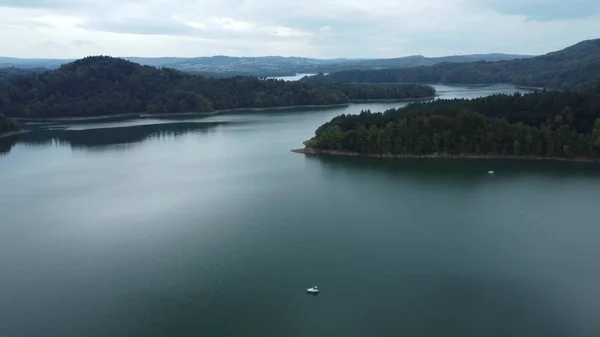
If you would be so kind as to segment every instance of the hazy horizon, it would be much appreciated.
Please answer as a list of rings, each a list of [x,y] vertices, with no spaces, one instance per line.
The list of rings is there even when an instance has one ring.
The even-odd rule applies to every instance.
[[[255,57],[267,55],[306,57],[323,59],[340,58],[392,58],[419,55],[434,57],[457,55],[499,53],[526,55],[538,55],[565,48],[583,40],[592,39],[600,27],[600,2],[589,0],[562,1],[556,0],[404,0],[381,0],[376,5],[355,0],[293,0],[287,1],[263,0],[138,0],[129,3],[113,0],[98,2],[83,0],[3,0],[0,4],[0,47],[4,57],[73,59],[91,55],[108,55],[120,57],[204,57],[217,55]]]
[[[0,54],[0,58],[27,60],[73,60],[86,57],[103,56],[107,56],[117,58],[129,59],[129,58],[152,59],[170,58],[181,59],[206,58],[222,57],[243,58],[267,58],[271,57],[292,58],[299,58],[323,60],[354,60],[358,61],[363,60],[386,59],[390,59],[414,57],[436,58],[443,57],[453,57],[477,55],[511,55],[527,57],[536,56],[536,55],[515,54],[498,52],[491,52],[487,53],[467,54],[458,54],[437,56],[417,55],[418,54],[375,58],[366,58],[347,56],[349,57],[307,57],[301,56],[263,55],[251,56],[215,55],[193,56],[174,56],[170,55],[156,56],[119,55],[95,54],[75,58],[59,57],[22,57],[8,56]]]

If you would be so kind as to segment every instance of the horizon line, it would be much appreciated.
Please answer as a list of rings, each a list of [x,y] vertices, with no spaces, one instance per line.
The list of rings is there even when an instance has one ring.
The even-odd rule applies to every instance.
[[[86,56],[69,58],[51,57],[20,57],[0,55],[0,59],[31,60],[60,61],[67,61],[83,59],[87,57],[106,56],[116,58],[128,59],[128,58],[151,59],[162,59],[166,58],[177,59],[187,59],[210,58],[218,57],[239,58],[284,58],[288,59],[292,58],[316,60],[347,60],[351,61],[370,60],[388,60],[415,57],[420,57],[432,59],[439,58],[472,56],[495,55],[521,56],[528,57],[533,57],[542,55],[544,54],[518,54],[498,52],[490,52],[488,53],[454,54],[442,56],[427,56],[420,54],[415,54],[403,56],[389,57],[336,57],[324,58],[316,57],[294,56],[267,55],[261,56],[234,56],[219,54],[208,56],[132,56],[117,56],[105,54],[91,54]]]

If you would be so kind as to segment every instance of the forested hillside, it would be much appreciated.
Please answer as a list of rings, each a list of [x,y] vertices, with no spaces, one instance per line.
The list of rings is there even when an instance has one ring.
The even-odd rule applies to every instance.
[[[22,76],[12,80],[10,84],[0,89],[0,112],[13,117],[54,117],[110,115],[132,113],[160,113],[205,112],[222,109],[245,108],[259,108],[300,105],[325,105],[345,103],[352,99],[403,99],[413,96],[417,98],[432,96],[435,92],[432,87],[419,85],[366,85],[362,86],[291,82],[240,76],[229,78],[216,78],[192,75],[171,69],[144,66],[120,59],[99,56],[86,58],[62,66],[56,70]]]
[[[376,83],[393,83],[397,82],[414,83],[440,83],[473,84],[510,83],[517,85],[550,88],[564,90],[571,89],[593,91],[600,85],[600,39],[581,42],[563,50],[532,58],[494,62],[452,63],[442,63],[432,66],[392,69],[370,70],[349,70],[303,78],[305,82]]]
[[[23,69],[10,67],[8,68],[0,68],[0,89],[9,85],[14,81],[23,76],[25,76],[46,71],[45,69],[41,68],[37,68]]]
[[[588,93],[560,92],[541,92],[524,95],[498,95],[471,100],[439,100],[428,103],[415,103],[401,109],[392,109],[382,113],[363,112],[359,115],[342,115],[323,125],[316,131],[316,135],[307,145],[313,149],[345,151],[368,154],[415,155],[467,155],[524,156],[574,158],[600,158],[600,95]]]
[[[4,133],[17,131],[21,129],[20,125],[15,121],[11,119],[4,116],[4,115],[0,114],[0,136]]]

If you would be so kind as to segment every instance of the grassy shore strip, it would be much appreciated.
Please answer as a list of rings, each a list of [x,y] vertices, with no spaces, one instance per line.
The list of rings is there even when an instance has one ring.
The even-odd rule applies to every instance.
[[[105,115],[84,117],[67,117],[45,118],[13,118],[16,120],[23,122],[58,122],[81,121],[91,121],[108,119],[131,118],[145,118],[168,117],[195,116],[209,116],[232,112],[243,111],[249,111],[253,112],[268,111],[286,110],[302,108],[310,109],[323,108],[330,108],[345,107],[350,105],[350,103],[344,103],[340,104],[320,105],[304,105],[284,106],[261,108],[241,108],[217,110],[206,112],[165,113],[158,114],[138,113],[133,113],[109,115]]]
[[[107,115],[80,117],[67,117],[45,118],[13,118],[21,122],[67,122],[90,121],[96,121],[108,119],[135,118],[161,118],[161,117],[210,116],[226,113],[245,111],[255,112],[268,111],[288,110],[295,109],[325,109],[342,107],[346,107],[355,103],[375,103],[379,102],[383,103],[398,102],[425,101],[434,99],[437,96],[428,96],[430,97],[418,98],[390,99],[351,100],[347,103],[322,105],[303,105],[283,106],[260,108],[241,108],[217,110],[206,112],[165,113],[158,114],[140,113],[134,113]]]
[[[354,156],[380,158],[409,158],[414,159],[418,158],[429,159],[496,159],[517,160],[554,161],[571,162],[594,163],[600,163],[600,158],[583,158],[579,157],[575,158],[553,157],[527,156],[480,155],[470,154],[463,154],[459,155],[445,154],[413,155],[380,154],[369,154],[346,151],[326,150],[317,149],[309,147],[291,150],[292,152],[310,155],[323,155],[346,156]]]

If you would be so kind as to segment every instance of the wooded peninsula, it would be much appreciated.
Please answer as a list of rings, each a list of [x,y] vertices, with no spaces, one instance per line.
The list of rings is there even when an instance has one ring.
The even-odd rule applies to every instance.
[[[201,76],[170,69],[145,66],[121,59],[101,56],[83,58],[54,70],[41,72],[5,71],[0,91],[0,112],[7,116],[22,118],[82,117],[138,113],[143,114],[169,114],[247,108],[263,108],[314,105],[324,106],[348,103],[352,100],[395,99],[399,100],[432,97],[436,94],[432,86],[411,84],[371,85],[320,83],[304,83],[244,76],[217,78]]]
[[[318,128],[315,137],[305,143],[306,148],[297,152],[313,153],[358,154],[362,155],[408,157],[414,156],[433,157],[458,157],[462,156],[483,157],[514,157],[600,160],[600,93],[560,92],[540,92],[531,94],[497,95],[475,99],[438,100],[426,103],[414,103],[399,109],[393,109],[380,113],[364,111],[357,115],[340,115]]]

